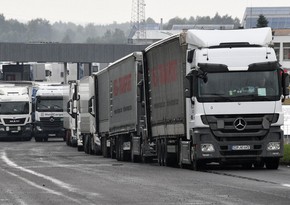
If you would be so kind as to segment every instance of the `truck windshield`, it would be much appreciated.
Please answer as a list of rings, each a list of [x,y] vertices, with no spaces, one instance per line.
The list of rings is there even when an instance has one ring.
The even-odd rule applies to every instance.
[[[29,103],[27,102],[13,102],[9,101],[11,102],[1,102],[0,105],[0,114],[29,114]]]
[[[198,80],[198,93],[197,97],[198,101],[203,102],[218,102],[241,101],[273,101],[280,100],[279,80],[278,75],[278,70],[274,70],[270,71],[256,71],[230,72],[208,73],[206,74],[207,80],[204,80],[200,78]]]
[[[63,110],[63,102],[62,98],[56,99],[42,99],[38,98],[36,102],[36,110],[39,111],[46,112],[44,111],[53,112],[62,112]]]

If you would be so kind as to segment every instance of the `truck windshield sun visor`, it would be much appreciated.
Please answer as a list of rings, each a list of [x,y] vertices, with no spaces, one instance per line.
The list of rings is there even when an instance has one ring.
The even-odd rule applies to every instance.
[[[198,63],[198,66],[203,72],[212,73],[226,72],[229,71],[227,65],[221,64],[214,64],[202,63]]]
[[[208,47],[212,49],[217,48],[233,48],[248,47],[261,47],[260,45],[252,44],[251,44],[248,42],[228,42],[224,43],[220,43],[219,45]]]
[[[276,61],[272,61],[270,62],[254,63],[249,65],[248,67],[248,71],[273,71],[279,68],[280,68],[279,63]]]

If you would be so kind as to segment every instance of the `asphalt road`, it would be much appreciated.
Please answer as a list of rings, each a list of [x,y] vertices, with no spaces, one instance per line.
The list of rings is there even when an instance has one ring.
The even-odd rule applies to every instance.
[[[157,163],[145,164],[125,162],[119,162],[113,159],[109,159],[98,156],[87,155],[83,152],[79,152],[74,148],[66,146],[63,141],[51,141],[43,143],[37,143],[33,140],[29,142],[0,142],[0,205],[18,205],[83,204],[139,204],[143,205],[150,204],[185,204],[189,205],[204,204],[243,204],[247,205],[254,204],[286,204],[290,204],[290,167],[280,166],[278,170],[254,170],[243,170],[237,167],[221,168],[217,166],[210,166],[207,171],[201,172],[171,167],[159,167]]]

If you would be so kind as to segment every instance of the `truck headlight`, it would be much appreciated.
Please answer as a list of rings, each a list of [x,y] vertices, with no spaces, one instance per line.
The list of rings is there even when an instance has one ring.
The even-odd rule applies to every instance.
[[[201,151],[204,152],[214,152],[215,150],[213,145],[211,144],[201,144]]]
[[[267,146],[267,150],[270,151],[280,150],[280,142],[269,142]]]
[[[1,126],[0,131],[5,131],[5,129],[6,128],[2,127]]]

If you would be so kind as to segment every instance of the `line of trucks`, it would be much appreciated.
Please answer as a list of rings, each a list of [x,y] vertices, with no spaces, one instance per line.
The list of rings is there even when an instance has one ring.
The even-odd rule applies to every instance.
[[[272,34],[270,27],[255,29],[227,30],[188,30],[159,41],[149,46],[143,51],[132,53],[114,62],[107,67],[83,79],[64,85],[64,117],[65,139],[67,144],[75,146],[89,154],[101,154],[105,157],[115,158],[120,161],[125,160],[136,162],[140,161],[145,162],[157,159],[159,165],[164,166],[170,165],[184,167],[189,167],[195,170],[203,169],[206,163],[216,162],[222,164],[239,164],[246,168],[254,167],[259,168],[277,169],[279,165],[279,160],[283,155],[283,132],[281,128],[283,121],[282,101],[288,94],[289,78],[287,73],[281,68],[276,58],[276,54],[271,46]],[[264,79],[264,84],[259,83]]]
[[[157,159],[159,165],[164,166],[170,165],[191,168],[195,170],[202,169],[206,163],[216,162],[222,164],[238,164],[248,168],[252,167],[274,169],[278,168],[280,159],[283,155],[283,132],[281,128],[284,119],[281,101],[288,95],[289,78],[277,61],[275,53],[271,46],[272,34],[270,28],[231,30],[188,30],[159,41],[149,46],[143,51],[132,53],[114,62],[105,68],[79,80],[71,81],[67,84],[38,82],[6,82],[0,84],[0,137],[11,137],[29,140],[34,137],[37,142],[46,141],[51,137],[62,137],[68,145],[76,146],[79,151],[83,150],[89,154],[100,154],[122,161],[145,162]]]
[[[50,138],[61,137],[65,139],[64,136],[65,131],[63,125],[63,85],[59,83],[38,82],[22,81],[4,81],[0,83],[0,139],[7,139],[30,140],[34,137],[36,142],[46,141]]]

